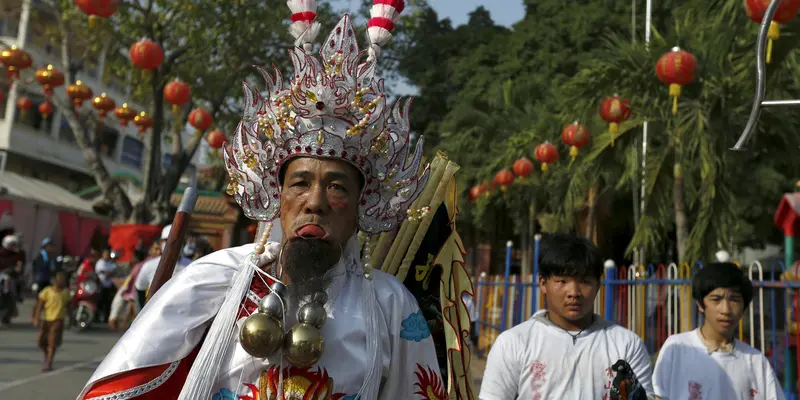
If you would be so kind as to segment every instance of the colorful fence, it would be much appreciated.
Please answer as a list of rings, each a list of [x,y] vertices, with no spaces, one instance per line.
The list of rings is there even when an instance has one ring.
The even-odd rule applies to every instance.
[[[704,266],[699,262],[693,265],[685,264],[622,266],[606,265],[606,274],[595,302],[595,312],[637,333],[643,339],[654,360],[668,335],[694,330],[703,320],[691,295],[691,276]],[[762,351],[770,360],[788,395],[798,392],[800,353],[796,350],[800,340],[800,323],[798,301],[800,290],[799,272],[796,267],[786,273],[783,263],[765,266],[758,261],[744,267],[754,286],[754,297],[739,326],[739,339]],[[536,260],[532,267],[533,275],[525,278],[509,274],[511,261],[511,242],[508,243],[506,255],[506,274],[480,277],[475,284],[475,297],[478,331],[478,354],[486,354],[500,332],[526,320],[544,306],[544,299],[533,279],[539,274]],[[538,259],[538,240],[534,249],[534,260]]]

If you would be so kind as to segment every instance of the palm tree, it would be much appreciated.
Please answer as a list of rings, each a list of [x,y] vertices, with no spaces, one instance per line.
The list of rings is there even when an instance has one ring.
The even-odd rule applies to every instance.
[[[797,161],[775,160],[767,155],[800,144],[797,123],[785,123],[799,118],[786,110],[773,110],[764,115],[758,140],[747,154],[728,152],[743,127],[751,104],[754,82],[754,48],[756,25],[750,22],[739,3],[720,0],[687,2],[673,12],[674,24],[663,33],[654,32],[649,51],[643,44],[632,44],[629,38],[613,33],[603,40],[605,55],[588,61],[583,69],[565,85],[561,108],[565,119],[581,116],[595,129],[601,126],[596,110],[603,97],[617,92],[630,99],[638,119],[625,123],[613,148],[608,134],[595,135],[590,152],[582,161],[568,191],[568,196],[584,196],[589,183],[619,181],[613,188],[627,192],[639,177],[635,163],[630,161],[630,147],[640,132],[638,128],[646,117],[649,122],[650,130],[646,176],[646,202],[627,252],[642,246],[650,252],[661,248],[667,233],[674,230],[677,241],[677,255],[679,262],[695,260],[716,250],[717,242],[729,243],[742,224],[737,215],[745,205],[739,199],[753,193],[742,183],[797,170]],[[678,114],[672,116],[666,87],[655,78],[654,67],[658,58],[676,44],[696,55],[699,66],[696,82],[684,87]],[[798,43],[797,25],[790,25],[774,50],[769,84],[776,96],[797,97],[798,58],[788,51]],[[774,202],[775,198],[760,198],[761,202]]]

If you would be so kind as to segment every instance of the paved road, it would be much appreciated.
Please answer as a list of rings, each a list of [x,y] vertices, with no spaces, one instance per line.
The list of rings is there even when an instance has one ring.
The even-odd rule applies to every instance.
[[[29,299],[22,305],[19,316],[10,328],[0,329],[0,399],[29,399],[74,400],[105,354],[111,349],[120,335],[103,328],[83,333],[72,331],[65,332],[64,339],[61,347],[56,354],[53,371],[48,373],[40,372],[43,355],[36,345],[37,331],[31,326],[31,320],[33,301]]]

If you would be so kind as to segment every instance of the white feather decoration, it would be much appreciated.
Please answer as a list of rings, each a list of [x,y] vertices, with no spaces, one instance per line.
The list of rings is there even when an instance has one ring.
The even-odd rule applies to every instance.
[[[306,51],[310,52],[313,43],[319,33],[321,25],[315,19],[311,21],[305,20],[295,21],[290,25],[289,30],[290,34],[295,38],[295,46],[302,46]],[[317,8],[317,4],[315,0],[288,0],[287,5],[293,14],[312,13],[316,14]]]

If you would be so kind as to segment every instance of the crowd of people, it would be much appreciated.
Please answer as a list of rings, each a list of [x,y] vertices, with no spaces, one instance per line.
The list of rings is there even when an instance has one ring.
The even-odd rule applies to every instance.
[[[113,330],[124,330],[135,317],[144,302],[147,290],[155,274],[170,228],[169,224],[163,229],[160,237],[148,246],[143,239],[139,240],[130,263],[119,263],[115,252],[109,247],[102,250],[90,249],[82,260],[60,254],[51,238],[44,238],[39,249],[28,265],[22,237],[11,232],[4,232],[0,249],[0,328],[9,326],[14,318],[19,316],[19,304],[30,298],[36,302],[32,317],[34,327],[39,329],[38,344],[44,355],[43,371],[50,371],[57,348],[61,345],[64,328],[74,325],[75,293],[80,283],[90,281],[97,284],[99,291],[94,322],[107,324]],[[205,238],[190,233],[184,245],[175,273],[194,260],[211,253],[213,249]]]

